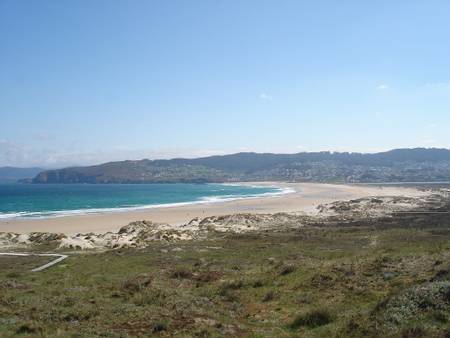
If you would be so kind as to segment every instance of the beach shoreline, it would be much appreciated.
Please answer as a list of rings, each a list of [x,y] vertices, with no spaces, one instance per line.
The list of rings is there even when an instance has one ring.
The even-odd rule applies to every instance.
[[[0,220],[0,232],[30,233],[35,232],[48,232],[69,234],[86,233],[104,233],[110,231],[116,231],[131,222],[139,220],[148,220],[161,223],[166,223],[177,226],[188,222],[192,219],[238,213],[265,213],[292,212],[315,213],[317,205],[329,203],[339,200],[346,200],[374,196],[418,196],[424,193],[412,187],[392,186],[349,185],[339,184],[304,183],[268,182],[238,182],[239,185],[275,186],[284,189],[291,189],[292,192],[278,195],[246,198],[217,202],[155,207],[128,211],[113,211],[48,218],[32,218],[28,219],[18,218]]]

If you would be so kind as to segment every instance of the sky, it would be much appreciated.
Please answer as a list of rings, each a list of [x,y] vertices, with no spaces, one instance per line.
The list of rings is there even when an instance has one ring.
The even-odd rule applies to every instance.
[[[195,157],[246,151],[287,153],[324,150],[370,152],[409,147],[450,147],[450,0],[380,0],[376,1],[226,0],[142,0],[56,0],[50,1],[0,0],[0,165],[54,167],[91,164],[114,160],[150,158]]]

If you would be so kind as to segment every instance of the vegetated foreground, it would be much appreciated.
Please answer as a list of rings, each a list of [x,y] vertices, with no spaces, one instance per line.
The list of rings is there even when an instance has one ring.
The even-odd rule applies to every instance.
[[[430,213],[400,213],[387,217],[329,221],[296,228],[287,227],[279,231],[264,230],[241,233],[215,232],[205,238],[183,241],[154,241],[144,248],[129,248],[87,253],[73,252],[68,259],[44,272],[32,273],[30,269],[42,263],[42,258],[12,257],[0,259],[0,336],[126,337],[171,336],[193,337],[450,337],[450,218],[448,205]]]

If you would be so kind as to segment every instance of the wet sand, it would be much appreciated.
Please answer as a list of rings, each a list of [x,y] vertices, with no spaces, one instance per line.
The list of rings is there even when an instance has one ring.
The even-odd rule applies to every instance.
[[[417,196],[423,193],[413,188],[397,187],[386,187],[359,185],[341,185],[310,183],[289,183],[260,182],[245,184],[272,185],[292,189],[296,192],[278,196],[255,198],[205,204],[196,204],[180,206],[163,207],[132,211],[110,212],[39,219],[18,219],[0,220],[0,232],[28,233],[33,232],[51,232],[71,234],[94,232],[99,233],[110,231],[116,231],[121,227],[133,221],[140,220],[149,220],[177,225],[185,223],[196,217],[203,217],[236,213],[264,213],[287,212],[301,212],[314,213],[317,206],[321,204],[328,203],[338,200],[346,200],[370,196]]]

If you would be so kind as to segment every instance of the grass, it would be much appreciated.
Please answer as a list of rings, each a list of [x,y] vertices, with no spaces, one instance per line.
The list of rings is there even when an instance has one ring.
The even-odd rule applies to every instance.
[[[309,227],[285,232],[232,235],[197,241],[171,243],[155,242],[145,249],[116,250],[100,253],[71,253],[69,258],[61,264],[40,273],[29,272],[38,262],[32,257],[0,258],[0,337],[47,337],[219,337],[223,336],[262,337],[422,337],[446,337],[449,317],[448,291],[445,286],[449,278],[450,260],[450,241],[447,224],[384,227],[364,226]],[[400,307],[406,302],[412,305],[407,309]],[[183,250],[172,251],[176,247]]]

